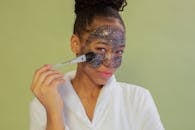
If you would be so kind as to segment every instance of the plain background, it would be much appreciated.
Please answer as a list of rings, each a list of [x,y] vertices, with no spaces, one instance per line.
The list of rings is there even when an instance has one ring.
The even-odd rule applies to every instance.
[[[167,130],[195,130],[195,101],[194,103],[195,95],[195,44],[195,0],[128,0],[128,5],[122,15],[126,24],[127,32],[127,47],[125,51],[123,63],[116,75],[119,80],[142,86],[150,90],[157,105],[163,124]],[[69,0],[0,0],[0,130],[27,130],[29,127],[29,102],[32,100],[33,96],[29,89],[34,70],[46,63],[56,63],[70,59],[74,57],[70,50],[69,41],[72,32],[74,17],[74,1]],[[67,66],[60,71],[67,72],[76,66]]]

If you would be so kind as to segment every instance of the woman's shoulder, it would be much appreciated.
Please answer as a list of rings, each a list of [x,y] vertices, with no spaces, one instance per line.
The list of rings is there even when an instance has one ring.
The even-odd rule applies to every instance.
[[[117,86],[121,89],[128,92],[133,92],[138,91],[147,92],[150,91],[142,86],[137,85],[124,82],[117,82]]]
[[[155,103],[153,99],[151,94],[150,94],[149,90],[141,86],[125,83],[121,82],[117,82],[118,86],[118,89],[121,90],[121,95],[123,103],[124,102],[126,110],[132,115],[133,112],[133,117],[136,121],[134,122],[137,122],[137,127],[141,129],[142,126],[146,126],[146,129],[154,130],[164,130],[163,126],[161,122],[159,114]]]
[[[133,97],[146,97],[150,96],[150,94],[149,90],[141,86],[140,86],[133,84],[122,82],[117,82],[118,90],[119,88],[124,96]]]

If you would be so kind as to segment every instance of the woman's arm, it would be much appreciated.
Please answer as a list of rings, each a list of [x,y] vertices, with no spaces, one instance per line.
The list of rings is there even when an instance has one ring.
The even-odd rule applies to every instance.
[[[46,130],[65,130],[64,126],[63,117],[63,102],[61,97],[58,91],[58,85],[64,82],[63,75],[64,74],[61,74],[57,71],[52,69],[52,66],[50,65],[45,65],[37,70],[34,75],[31,87],[32,92],[33,92],[36,97],[40,102],[45,109],[47,118],[46,123]],[[42,120],[39,120],[39,122],[42,122]]]
[[[63,120],[63,116],[62,112],[58,112],[50,113],[47,112],[47,123],[46,130],[65,130]]]

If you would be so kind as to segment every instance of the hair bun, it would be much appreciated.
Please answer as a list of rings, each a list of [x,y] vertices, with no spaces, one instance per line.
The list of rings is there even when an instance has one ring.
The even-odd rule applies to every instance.
[[[83,10],[87,10],[90,11],[90,8],[92,12],[95,9],[101,9],[106,7],[110,7],[118,11],[123,11],[123,9],[127,4],[126,0],[75,0],[75,13],[77,14],[83,11]]]

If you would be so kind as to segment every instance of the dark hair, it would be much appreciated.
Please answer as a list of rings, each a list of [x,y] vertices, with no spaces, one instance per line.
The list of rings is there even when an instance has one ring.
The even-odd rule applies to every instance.
[[[73,33],[78,35],[80,37],[84,31],[88,31],[87,29],[88,25],[89,27],[93,21],[94,17],[112,17],[118,19],[119,21],[123,26],[125,29],[124,23],[119,13],[119,11],[123,11],[123,9],[127,4],[126,0],[75,0],[75,9],[76,19],[74,25],[74,29]]]

